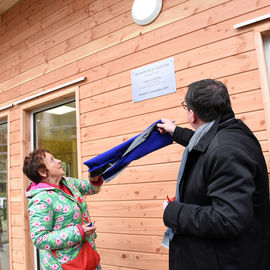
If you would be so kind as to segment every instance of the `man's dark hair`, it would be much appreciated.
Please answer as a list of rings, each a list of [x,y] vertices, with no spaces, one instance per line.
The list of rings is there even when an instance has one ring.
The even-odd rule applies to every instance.
[[[23,172],[29,179],[37,184],[42,180],[42,176],[39,174],[39,170],[42,169],[46,172],[48,171],[45,165],[44,161],[46,154],[51,152],[46,149],[39,148],[29,153],[29,155],[24,158]]]
[[[226,86],[222,83],[218,81],[211,79],[201,80],[190,84],[187,92],[185,98],[186,103],[188,108],[192,110],[201,120],[205,122],[209,122],[216,119],[221,115],[231,110],[231,104],[229,94]]]

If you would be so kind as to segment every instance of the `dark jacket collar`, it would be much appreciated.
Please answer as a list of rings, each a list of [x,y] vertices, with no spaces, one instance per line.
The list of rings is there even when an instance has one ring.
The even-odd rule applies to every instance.
[[[228,125],[230,121],[231,120],[235,119],[235,115],[233,111],[231,110],[229,110],[229,111],[217,118],[214,123],[210,130],[203,136],[200,140],[193,148],[195,150],[202,152],[204,152],[215,135],[218,129],[224,127]]]

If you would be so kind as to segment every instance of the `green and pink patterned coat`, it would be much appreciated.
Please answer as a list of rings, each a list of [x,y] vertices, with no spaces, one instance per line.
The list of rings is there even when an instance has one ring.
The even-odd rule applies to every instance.
[[[26,191],[26,195],[29,200],[28,209],[30,221],[30,231],[32,240],[34,244],[40,251],[40,261],[42,269],[63,269],[61,265],[75,258],[79,252],[82,245],[83,237],[81,231],[82,218],[86,224],[91,221],[89,215],[83,196],[95,194],[99,192],[100,186],[92,185],[89,180],[80,180],[73,178],[64,177],[61,181],[72,191],[74,197],[65,193],[60,189],[56,188],[45,183],[34,184],[33,182]],[[95,242],[96,234],[92,234],[87,240],[95,248]],[[57,259],[52,253],[51,250],[56,250]],[[96,270],[101,270],[100,264]]]

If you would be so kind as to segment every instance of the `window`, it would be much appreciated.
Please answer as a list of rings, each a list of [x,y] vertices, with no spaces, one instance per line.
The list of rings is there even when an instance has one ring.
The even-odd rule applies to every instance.
[[[10,269],[9,262],[9,248],[8,223],[7,192],[7,135],[7,123],[0,123],[0,270],[6,270]]]
[[[76,123],[76,109],[75,102],[73,101],[68,103],[45,110],[38,112],[34,113],[34,148],[39,147],[47,149],[53,154],[55,158],[62,160],[62,165],[66,172],[66,176],[78,177],[77,154],[77,146]]]
[[[264,49],[265,55],[265,60],[267,68],[268,82],[269,84],[270,80],[270,36],[263,38]]]
[[[258,26],[258,28],[254,30],[256,44],[256,48],[258,61],[258,65],[260,76],[260,85],[262,93],[263,103],[265,118],[266,136],[265,141],[266,139],[269,149],[270,147],[270,40],[269,21],[268,23]],[[267,152],[266,155],[270,155]]]

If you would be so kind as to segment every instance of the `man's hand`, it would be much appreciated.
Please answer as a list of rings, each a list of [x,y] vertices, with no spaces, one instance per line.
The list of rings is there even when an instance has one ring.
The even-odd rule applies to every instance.
[[[173,122],[174,121],[172,121],[168,119],[161,119],[161,122],[163,123],[158,123],[157,126],[160,133],[163,134],[167,132],[171,134],[172,136],[176,127]]]

